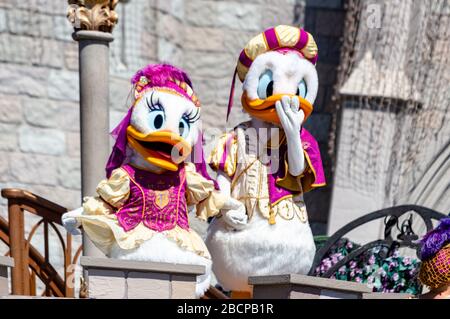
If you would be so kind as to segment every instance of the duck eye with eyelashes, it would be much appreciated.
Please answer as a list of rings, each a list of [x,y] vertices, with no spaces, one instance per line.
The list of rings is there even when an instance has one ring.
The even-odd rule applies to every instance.
[[[191,124],[195,123],[199,118],[200,114],[199,115],[200,112],[198,108],[196,108],[189,113],[185,113],[182,117],[179,123],[179,133],[183,138],[187,138],[188,134],[189,135]]]
[[[184,138],[186,138],[189,134],[190,129],[190,125],[188,121],[183,117],[182,117],[179,123],[179,135],[183,137]]]
[[[150,98],[150,101],[146,100],[147,105],[150,111],[148,119],[148,122],[150,129],[154,130],[158,130],[162,128],[164,126],[165,122],[165,114],[164,109],[159,100],[155,101],[153,97],[153,92]]]

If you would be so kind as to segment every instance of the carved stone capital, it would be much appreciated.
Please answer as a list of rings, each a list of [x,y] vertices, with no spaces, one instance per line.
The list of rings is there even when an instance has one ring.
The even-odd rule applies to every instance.
[[[67,13],[67,18],[76,30],[86,30],[107,32],[111,33],[118,20],[118,15],[114,10],[119,0],[68,0],[69,7]]]

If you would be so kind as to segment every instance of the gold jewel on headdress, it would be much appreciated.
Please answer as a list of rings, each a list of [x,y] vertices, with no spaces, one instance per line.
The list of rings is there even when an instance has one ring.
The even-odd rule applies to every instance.
[[[201,105],[199,100],[195,94],[192,89],[186,82],[171,78],[170,77],[170,81],[174,83],[181,89],[182,89],[194,104],[196,107],[200,107]],[[143,92],[146,87],[150,82],[150,81],[147,77],[143,76],[141,76],[138,81],[135,85],[135,98],[138,99],[138,98]],[[182,95],[174,89],[166,88],[162,87],[162,88],[153,87],[149,89],[152,89],[166,91],[180,95]]]
[[[186,92],[186,93],[195,105],[196,107],[200,107],[200,102],[193,90],[186,82],[171,78],[172,83],[173,82],[184,91]]]
[[[142,91],[145,87],[147,84],[148,86],[149,81],[146,76],[142,76],[138,79],[140,80],[135,84],[135,98],[139,98],[138,97]]]

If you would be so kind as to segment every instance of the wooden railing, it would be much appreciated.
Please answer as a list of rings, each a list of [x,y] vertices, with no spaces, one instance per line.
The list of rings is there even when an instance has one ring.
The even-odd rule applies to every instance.
[[[72,236],[67,232],[65,241],[56,225],[61,225],[61,217],[68,209],[27,191],[19,189],[2,189],[1,195],[8,200],[8,221],[0,216],[0,240],[10,248],[7,254],[14,258],[15,266],[12,270],[12,295],[36,295],[36,276],[45,284],[44,296],[64,297],[74,297],[74,275],[75,267],[82,251],[81,245],[72,258]],[[55,232],[61,245],[64,258],[64,277],[60,276],[55,268],[50,264],[49,233],[50,228]],[[43,227],[44,245],[44,256],[30,243],[39,227]],[[216,288],[210,287],[202,299],[227,299],[228,297]],[[26,237],[25,226],[26,216],[25,212],[41,217],[39,221],[34,225]]]
[[[66,232],[65,241],[57,225],[61,225],[61,217],[68,209],[27,191],[19,189],[2,189],[1,195],[8,200],[8,221],[0,217],[0,238],[10,249],[7,254],[14,258],[15,266],[11,271],[12,289],[12,295],[36,295],[36,276],[45,284],[44,296],[66,297],[74,297],[74,277],[75,267],[70,265],[75,265],[81,253],[81,245],[77,250],[72,258],[72,236]],[[50,263],[49,237],[51,228],[55,232],[60,243],[63,254],[64,262],[63,279],[57,271]],[[44,251],[43,255],[30,243],[39,227],[43,227],[44,245]],[[32,228],[25,237],[25,222],[26,218],[25,211],[41,218]]]

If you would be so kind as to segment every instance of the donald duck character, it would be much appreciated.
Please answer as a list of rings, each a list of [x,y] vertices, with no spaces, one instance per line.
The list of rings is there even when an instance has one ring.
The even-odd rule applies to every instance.
[[[311,267],[315,253],[315,246],[307,215],[303,194],[309,190],[326,185],[318,143],[302,125],[311,114],[318,87],[318,77],[315,66],[319,52],[312,35],[296,27],[281,25],[269,29],[251,39],[242,51],[237,64],[230,95],[228,114],[231,110],[236,73],[243,83],[242,106],[252,119],[241,124],[220,137],[208,160],[211,167],[218,172],[218,182],[222,193],[239,201],[241,206],[231,209],[222,209],[220,215],[213,219],[208,231],[206,242],[214,260],[213,271],[223,288],[232,291],[232,297],[250,297],[252,290],[248,283],[248,276],[287,274],[291,273],[306,274]]]
[[[218,213],[222,207],[236,207],[236,201],[228,201],[216,190],[217,186],[207,173],[204,159],[199,121],[200,115],[200,103],[193,90],[191,82],[185,72],[167,64],[148,66],[137,72],[132,79],[135,98],[125,117],[111,133],[116,141],[106,167],[106,179],[101,181],[96,190],[98,196],[85,198],[82,208],[67,213],[61,217],[64,225],[71,233],[79,233],[78,227],[82,226],[87,235],[98,248],[109,257],[119,259],[188,264],[197,264],[206,266],[206,274],[197,277],[196,294],[200,298],[209,287],[212,261],[208,250],[200,236],[189,227],[188,212],[195,208],[197,217],[203,220]],[[196,164],[187,161],[189,155]]]

